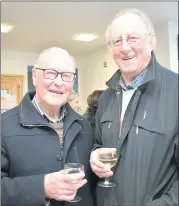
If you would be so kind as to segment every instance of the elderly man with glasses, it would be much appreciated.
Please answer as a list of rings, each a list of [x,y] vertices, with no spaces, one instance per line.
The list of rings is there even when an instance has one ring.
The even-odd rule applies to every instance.
[[[44,51],[37,61],[35,66],[32,71],[33,84],[35,88],[35,92],[31,92],[26,94],[20,104],[20,105],[2,114],[1,151],[1,174],[2,206],[8,205],[23,206],[31,205],[38,206],[67,206],[73,204],[77,206],[91,206],[95,205],[92,193],[92,173],[89,161],[90,155],[93,145],[93,137],[90,125],[85,119],[74,111],[67,102],[73,88],[75,77],[75,63],[73,58],[64,49],[54,47]],[[66,163],[80,163],[85,168],[79,173],[72,175],[67,172],[78,172],[77,168],[75,171],[62,169]],[[73,199],[77,192],[80,198]]]
[[[116,64],[119,68],[107,83],[108,88],[101,96],[96,117],[96,143],[91,154],[90,160],[92,169],[99,178],[110,177],[110,181],[99,181],[98,196],[99,206],[178,206],[178,171],[179,167],[178,144],[178,76],[177,74],[162,66],[157,61],[154,52],[156,41],[154,28],[149,18],[143,12],[136,9],[128,9],[120,12],[112,21],[107,30],[106,35],[110,51]],[[113,148],[117,149],[117,155],[114,160],[111,155],[111,161],[118,159],[116,165],[111,169],[105,166],[102,161],[99,161],[99,154],[100,148]]]

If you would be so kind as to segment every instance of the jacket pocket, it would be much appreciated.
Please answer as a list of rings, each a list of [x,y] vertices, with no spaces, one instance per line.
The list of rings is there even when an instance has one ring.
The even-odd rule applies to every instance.
[[[167,128],[163,128],[160,126],[160,122],[158,125],[156,122],[151,122],[150,124],[143,121],[144,122],[140,121],[134,121],[133,125],[136,127],[136,134],[139,133],[139,129],[147,131],[151,133],[155,133],[159,135],[165,135],[170,134],[169,129]]]
[[[108,121],[108,120],[106,121],[102,121],[101,123],[102,137],[102,141],[103,147],[116,147],[116,143],[119,136],[118,134],[118,130],[117,132],[118,129],[116,131],[116,126],[113,124],[116,124],[112,121]]]
[[[141,151],[143,155],[147,155],[146,158],[149,161],[156,162],[157,158],[158,160],[159,161],[163,161],[160,159],[166,155],[166,152],[169,147],[170,147],[171,141],[171,137],[170,139],[171,133],[169,136],[168,132],[158,125],[155,126],[148,124],[135,121],[133,124],[133,134],[132,132],[131,140],[136,147],[137,148],[136,151],[137,153],[137,150]]]

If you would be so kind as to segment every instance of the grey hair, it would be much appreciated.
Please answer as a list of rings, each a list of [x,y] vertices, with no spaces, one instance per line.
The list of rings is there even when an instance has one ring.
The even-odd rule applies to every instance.
[[[129,9],[125,9],[121,11],[113,18],[111,22],[108,26],[106,31],[105,36],[108,42],[110,41],[111,31],[111,26],[114,22],[116,20],[121,16],[123,16],[125,14],[134,14],[138,15],[146,26],[148,30],[149,34],[154,35],[155,35],[155,31],[154,26],[150,18],[142,11],[135,8],[127,8]]]

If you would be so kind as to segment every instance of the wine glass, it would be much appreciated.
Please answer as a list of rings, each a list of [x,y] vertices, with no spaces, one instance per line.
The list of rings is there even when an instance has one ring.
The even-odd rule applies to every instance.
[[[106,168],[110,168],[110,170],[113,166],[114,167],[118,160],[117,155],[117,149],[115,148],[100,148],[98,151],[98,159],[104,164]],[[102,183],[102,181],[98,183],[99,186],[104,187],[112,187],[116,186],[116,184],[112,182],[109,181],[109,177],[106,177],[104,181]]]
[[[82,164],[78,163],[68,163],[64,165],[64,168],[65,174],[70,174],[74,175],[80,173],[80,172],[84,172],[84,166]],[[69,202],[79,202],[81,199],[82,198],[76,195],[74,199]],[[76,183],[81,181],[83,179],[78,179],[71,181],[71,183]]]

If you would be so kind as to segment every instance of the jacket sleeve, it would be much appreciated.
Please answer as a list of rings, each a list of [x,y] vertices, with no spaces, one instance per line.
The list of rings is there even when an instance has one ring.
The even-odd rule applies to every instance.
[[[9,206],[13,205],[15,206],[36,205],[45,205],[44,183],[44,178],[45,174],[30,176],[17,177],[13,178],[8,177],[9,169],[9,161],[8,154],[6,150],[5,144],[3,140],[3,138],[1,138],[1,205],[4,206]]]
[[[172,186],[170,190],[165,193],[159,198],[147,203],[147,204],[144,205],[146,206],[178,206],[178,200],[179,196],[178,195],[178,190],[179,180],[177,179]],[[174,154],[177,166],[177,172],[179,169],[179,152],[178,137],[178,133],[176,136],[174,151]]]
[[[102,147],[102,136],[101,125],[100,121],[101,117],[102,110],[101,112],[102,109],[100,103],[99,105],[96,113],[95,124],[95,141],[93,149],[94,150],[98,148]]]

